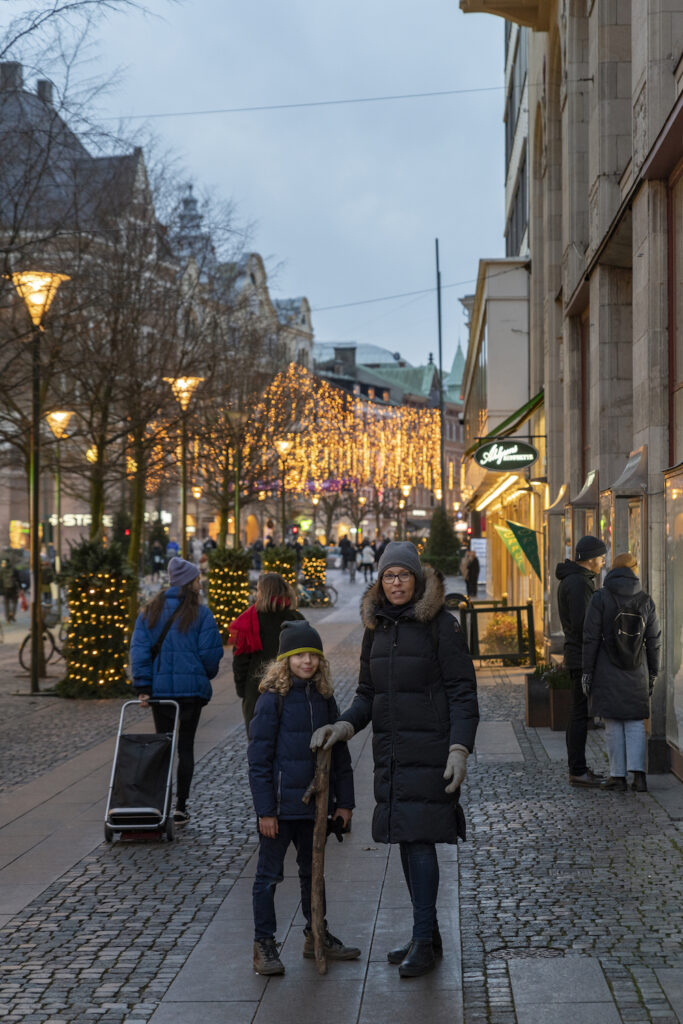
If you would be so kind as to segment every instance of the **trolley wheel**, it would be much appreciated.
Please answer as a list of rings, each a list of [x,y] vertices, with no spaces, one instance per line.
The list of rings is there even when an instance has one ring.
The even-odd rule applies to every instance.
[[[166,822],[165,829],[165,833],[167,842],[173,842],[175,837],[174,830],[174,824],[173,819],[171,815],[169,815]]]
[[[109,826],[105,822],[104,829],[104,838],[107,843],[112,843],[114,836],[114,830]]]

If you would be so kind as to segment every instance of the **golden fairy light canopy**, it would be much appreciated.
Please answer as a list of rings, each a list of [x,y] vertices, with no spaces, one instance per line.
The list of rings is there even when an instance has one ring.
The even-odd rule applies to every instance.
[[[68,275],[46,272],[28,271],[14,273],[10,276],[17,291],[25,303],[33,324],[37,327],[41,326],[42,318],[48,311],[60,284],[70,279]]]

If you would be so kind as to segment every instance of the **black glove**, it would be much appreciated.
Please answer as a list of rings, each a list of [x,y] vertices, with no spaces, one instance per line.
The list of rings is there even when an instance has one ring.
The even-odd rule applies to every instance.
[[[344,823],[342,817],[328,817],[327,822],[327,836],[334,834],[336,837],[338,842],[343,842]]]
[[[653,675],[649,677],[649,694],[650,698],[652,696],[656,680],[657,677]]]
[[[588,698],[590,694],[592,686],[592,673],[582,673],[581,683],[582,689],[585,697]]]

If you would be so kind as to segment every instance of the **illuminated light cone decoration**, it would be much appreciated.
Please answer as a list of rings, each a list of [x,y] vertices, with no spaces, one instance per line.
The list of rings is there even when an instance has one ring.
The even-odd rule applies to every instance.
[[[296,550],[283,546],[274,546],[265,549],[263,553],[263,571],[277,573],[283,577],[291,586],[296,587]]]
[[[302,563],[302,570],[304,579],[319,585],[324,585],[326,581],[326,555],[323,549],[315,548],[311,552],[306,554],[303,558]]]
[[[230,623],[248,607],[250,594],[249,571],[251,564],[251,555],[237,549],[218,548],[209,553],[209,606],[215,617],[224,643],[228,643]]]

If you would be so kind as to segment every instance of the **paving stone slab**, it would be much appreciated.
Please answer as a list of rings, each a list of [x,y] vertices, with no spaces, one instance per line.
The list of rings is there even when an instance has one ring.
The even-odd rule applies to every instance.
[[[683,967],[679,968],[664,968],[656,970],[656,974],[668,1001],[680,1020],[683,1021]],[[683,940],[679,935],[679,948],[683,959]]]

